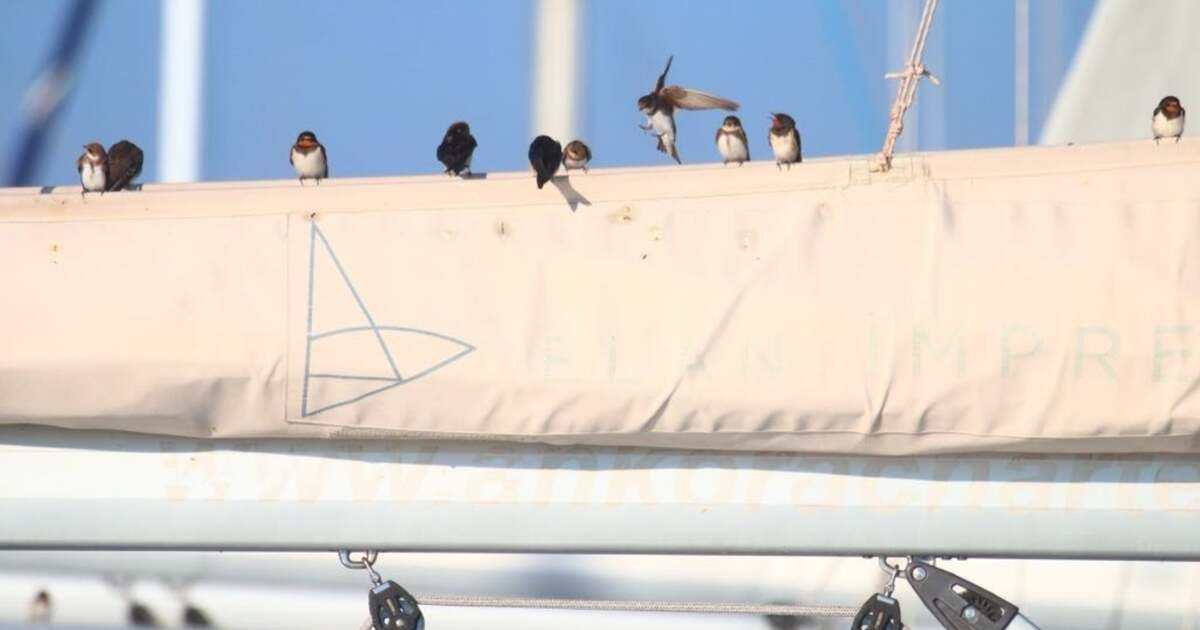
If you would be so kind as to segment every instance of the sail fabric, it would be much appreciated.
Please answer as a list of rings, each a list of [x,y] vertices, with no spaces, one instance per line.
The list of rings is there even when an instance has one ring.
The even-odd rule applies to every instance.
[[[266,437],[513,440],[563,444],[899,455],[986,452],[1193,452],[1200,449],[1200,177],[1200,143],[1141,143],[900,156],[892,173],[872,173],[868,158],[812,161],[783,172],[771,164],[601,170],[560,178],[540,192],[525,174],[493,174],[479,180],[410,178],[327,181],[318,188],[283,182],[155,187],[80,201],[77,191],[0,191],[0,295],[0,422],[215,438]]]

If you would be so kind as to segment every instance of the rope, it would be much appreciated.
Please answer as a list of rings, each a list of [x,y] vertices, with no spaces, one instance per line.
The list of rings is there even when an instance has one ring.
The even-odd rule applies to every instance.
[[[890,112],[890,123],[881,152],[878,156],[876,166],[879,171],[890,171],[895,142],[903,131],[903,121],[905,114],[911,105],[920,79],[927,78],[935,85],[941,85],[936,77],[922,65],[922,58],[929,29],[939,0],[926,0],[907,66],[903,71],[885,74],[885,79],[900,79],[897,95]]]
[[[737,614],[763,616],[790,616],[816,618],[853,618],[858,612],[857,608],[841,606],[812,606],[777,604],[750,604],[695,602],[601,600],[581,599],[556,599],[517,597],[495,597],[444,595],[427,595],[417,597],[419,604],[429,606],[507,608],[514,609],[560,609],[595,611],[678,613],[725,614]],[[367,630],[373,626],[369,617],[360,629]]]
[[[835,618],[850,618],[859,612],[857,608],[838,606],[810,606],[779,604],[752,604],[704,602],[640,601],[575,599],[556,599],[513,597],[487,597],[443,595],[418,597],[419,604],[434,606],[556,609],[643,612],[766,615]]]

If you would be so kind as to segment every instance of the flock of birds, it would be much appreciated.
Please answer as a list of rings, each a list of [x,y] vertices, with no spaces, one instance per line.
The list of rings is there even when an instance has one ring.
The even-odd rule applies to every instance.
[[[647,124],[640,127],[657,138],[657,149],[682,164],[675,142],[676,136],[675,112],[680,109],[689,110],[722,109],[735,112],[739,106],[736,102],[708,93],[675,85],[666,85],[666,78],[673,61],[673,55],[668,60],[652,91],[637,100],[638,109],[647,117]],[[592,157],[591,149],[582,141],[576,138],[563,147],[560,142],[546,135],[539,135],[531,142],[528,152],[528,160],[535,173],[537,188],[541,188],[554,177],[560,167],[567,171],[578,169],[585,171]],[[458,121],[449,126],[435,156],[443,164],[445,173],[455,176],[469,175],[471,161],[478,144],[466,122]],[[309,178],[318,183],[329,175],[329,160],[325,149],[312,131],[302,131],[292,148],[289,159],[301,182]],[[802,161],[801,140],[793,118],[783,113],[774,113],[768,136],[778,167],[782,168]],[[715,143],[724,163],[736,162],[740,165],[750,159],[747,137],[738,117],[729,115],[715,134]]]
[[[28,620],[31,625],[52,625],[54,618],[54,610],[53,601],[47,590],[43,589],[37,592],[29,607]],[[139,627],[164,627],[168,625],[162,622],[149,607],[135,600],[129,599],[127,609],[127,619],[130,626]],[[182,615],[182,626],[189,628],[204,628],[215,627],[213,622],[207,613],[191,603],[186,603]]]
[[[658,150],[682,165],[676,145],[675,111],[721,109],[735,112],[739,106],[736,102],[713,94],[665,83],[673,61],[671,56],[651,92],[637,99],[637,107],[648,119],[640,128],[656,137]],[[130,141],[123,140],[106,150],[98,143],[88,143],[76,163],[84,193],[124,190],[141,172],[144,152]],[[530,144],[528,158],[540,189],[555,176],[560,166],[566,171],[580,169],[585,172],[592,157],[590,148],[580,140],[573,140],[563,147],[556,139],[540,134]],[[449,126],[435,156],[443,164],[445,173],[454,176],[469,176],[472,157],[478,144],[466,122],[458,121]],[[312,131],[302,131],[292,147],[289,158],[302,186],[307,178],[318,183],[329,176],[329,160],[325,149]],[[779,170],[802,161],[801,141],[794,118],[784,113],[772,113],[768,140]],[[735,163],[740,165],[751,159],[745,130],[737,116],[728,115],[716,132],[715,144],[724,164]],[[1185,112],[1178,97],[1163,97],[1152,114],[1151,130],[1156,144],[1163,138],[1173,138],[1178,141],[1184,130]]]

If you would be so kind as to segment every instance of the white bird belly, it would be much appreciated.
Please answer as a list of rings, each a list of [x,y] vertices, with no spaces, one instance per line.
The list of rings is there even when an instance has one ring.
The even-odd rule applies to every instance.
[[[719,152],[725,161],[738,161],[740,162],[748,160],[748,148],[741,138],[731,133],[721,133],[718,138],[717,144]]]
[[[649,121],[652,128],[658,136],[669,137],[673,143],[675,135],[675,127],[673,117],[660,110],[649,116]]]
[[[1171,137],[1178,137],[1182,135],[1184,128],[1184,116],[1182,115],[1172,119],[1168,118],[1160,112],[1154,115],[1152,122],[1152,130],[1156,138]]]
[[[581,159],[575,159],[568,157],[564,160],[564,167],[570,169],[581,169],[586,165],[586,161]]]
[[[106,174],[104,170],[89,162],[85,161],[80,172],[81,182],[84,189],[91,192],[95,192],[104,191],[106,186]]]
[[[772,149],[775,157],[778,162],[793,162],[797,161],[799,151],[799,147],[794,134],[790,134],[781,137],[772,134],[769,138]]]
[[[292,163],[297,174],[301,177],[314,178],[326,176],[326,162],[323,150],[316,149],[306,154],[293,150],[292,153]]]

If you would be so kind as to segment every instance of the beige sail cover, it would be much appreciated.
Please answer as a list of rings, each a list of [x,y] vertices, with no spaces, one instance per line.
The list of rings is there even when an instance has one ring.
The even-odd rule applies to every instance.
[[[495,174],[467,181],[438,177],[327,181],[302,188],[296,181],[160,186],[81,199],[77,188],[0,190],[0,422],[208,437],[435,437],[709,449],[895,454],[997,451],[1046,452],[1197,451],[1200,447],[1200,143],[1143,143],[947,153],[898,158],[893,173],[871,173],[866,159],[808,161],[787,172],[767,163],[603,170],[561,178],[539,192],[526,174]]]

